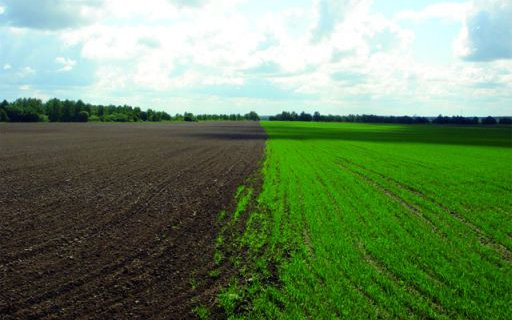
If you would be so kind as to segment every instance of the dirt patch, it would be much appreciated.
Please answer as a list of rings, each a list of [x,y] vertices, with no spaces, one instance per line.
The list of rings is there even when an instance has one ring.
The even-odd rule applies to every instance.
[[[0,318],[73,318],[94,319],[117,318],[195,318],[191,310],[194,305],[211,303],[222,280],[209,277],[207,272],[214,267],[215,238],[218,231],[217,214],[230,203],[237,187],[257,169],[264,152],[265,133],[257,122],[232,123],[156,124],[0,124]]]

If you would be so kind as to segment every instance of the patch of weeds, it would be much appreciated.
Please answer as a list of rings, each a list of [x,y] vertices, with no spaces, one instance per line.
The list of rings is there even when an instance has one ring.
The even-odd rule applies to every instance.
[[[213,269],[215,270],[211,270],[208,272],[208,276],[215,279],[219,277],[221,273],[221,270],[219,269]]]
[[[236,308],[240,303],[243,299],[243,296],[241,295],[241,291],[236,280],[231,283],[231,285],[218,295],[217,299],[220,306],[225,310],[228,315],[234,314]]]
[[[194,308],[193,311],[198,317],[200,319],[209,319],[210,317],[210,312],[208,308],[205,306],[201,305]]]
[[[192,277],[190,280],[190,284],[192,289],[195,290],[196,290],[199,284],[199,283],[195,277]]]
[[[243,192],[246,188],[246,186],[244,185],[242,185],[238,187],[236,192],[235,195],[235,199],[238,200],[239,200],[240,197]]]
[[[223,258],[224,258],[222,253],[220,251],[216,251],[214,255],[214,261],[216,265],[220,265],[221,261],[222,263]]]
[[[226,220],[227,216],[227,214],[225,210],[222,210],[219,214],[217,220],[220,222],[224,222],[222,221]]]
[[[241,214],[245,212],[248,205],[253,198],[253,189],[242,186],[244,188],[238,188],[241,189],[237,195],[237,204],[236,209],[230,222],[233,225],[237,222],[241,215]]]
[[[217,248],[219,248],[223,245],[224,239],[223,235],[221,234],[220,233],[216,239],[216,244]]]

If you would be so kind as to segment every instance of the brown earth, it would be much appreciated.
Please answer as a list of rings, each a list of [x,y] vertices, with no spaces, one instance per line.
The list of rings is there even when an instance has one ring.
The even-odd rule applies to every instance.
[[[193,307],[199,305],[212,305],[219,287],[226,279],[210,277],[214,265],[215,237],[220,228],[217,219],[218,213],[231,203],[236,189],[258,166],[263,157],[265,134],[257,122],[218,123],[211,122],[187,124],[0,124],[0,319],[78,318],[83,319],[142,318],[175,319],[194,318]]]

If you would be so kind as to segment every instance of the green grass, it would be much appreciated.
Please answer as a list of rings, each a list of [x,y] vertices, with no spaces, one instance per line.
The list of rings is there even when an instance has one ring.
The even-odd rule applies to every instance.
[[[264,166],[262,191],[258,196],[242,190],[241,207],[245,208],[251,196],[256,203],[248,215],[246,228],[235,241],[240,253],[236,258],[241,274],[219,297],[220,304],[231,318],[314,319],[356,318],[508,319],[512,313],[512,134],[510,127],[476,127],[262,122],[269,136]],[[233,218],[238,220],[242,214],[239,207]]]

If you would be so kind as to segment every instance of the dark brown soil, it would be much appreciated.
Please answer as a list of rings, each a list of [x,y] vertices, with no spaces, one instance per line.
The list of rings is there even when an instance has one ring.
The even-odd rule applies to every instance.
[[[147,318],[179,319],[195,317],[191,310],[196,305],[211,305],[223,279],[209,277],[208,272],[214,268],[215,237],[220,228],[217,222],[218,213],[231,203],[236,188],[257,168],[263,155],[265,134],[257,122],[222,123],[186,124],[0,124],[0,319],[78,318],[82,319]]]

